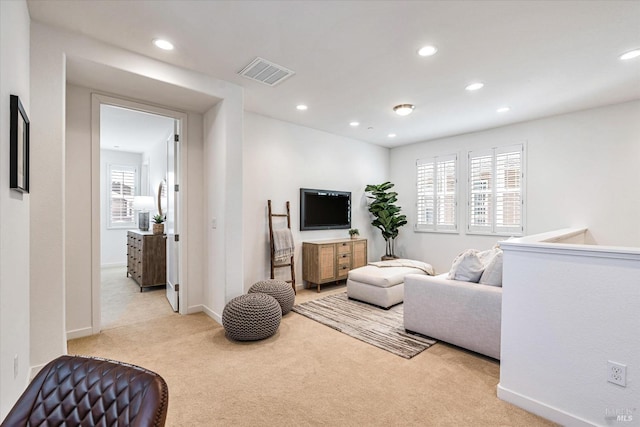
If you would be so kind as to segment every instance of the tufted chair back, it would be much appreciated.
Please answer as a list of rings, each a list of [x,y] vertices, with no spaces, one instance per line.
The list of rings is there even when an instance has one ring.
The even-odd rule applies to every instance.
[[[77,356],[62,356],[47,364],[32,381],[2,423],[0,427],[35,426],[137,426],[164,426],[168,407],[168,389],[165,380],[157,374],[140,367],[120,362],[91,357]]]

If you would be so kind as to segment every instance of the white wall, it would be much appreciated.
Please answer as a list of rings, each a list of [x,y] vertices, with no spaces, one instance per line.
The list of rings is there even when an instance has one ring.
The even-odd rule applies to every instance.
[[[368,259],[375,260],[384,254],[384,242],[378,230],[371,226],[364,195],[365,185],[383,183],[389,175],[389,149],[250,113],[245,113],[245,140],[243,153],[244,173],[244,213],[245,241],[244,245],[245,269],[244,288],[248,289],[255,282],[270,277],[270,257],[267,209],[267,201],[271,198],[274,213],[285,213],[285,203],[290,200],[291,225],[295,246],[296,279],[298,286],[302,286],[302,241],[328,238],[349,238],[346,230],[300,231],[299,188],[313,188],[352,192],[352,228],[359,228],[361,238],[368,238]],[[290,278],[289,269],[276,270],[276,277]],[[286,226],[284,220],[278,225]]]
[[[398,244],[400,255],[431,262],[439,273],[448,270],[454,257],[465,248],[486,249],[501,238],[466,235],[467,152],[475,149],[508,145],[521,142],[526,142],[526,235],[545,231],[575,226],[588,226],[593,240],[605,245],[637,246],[640,242],[640,200],[637,189],[640,179],[640,101],[626,103],[537,120],[484,131],[391,149],[391,178],[399,193],[400,204],[404,208],[410,223],[401,232]],[[415,220],[415,160],[427,156],[459,153],[459,214],[460,234],[419,233],[411,231]]]
[[[91,319],[92,309],[91,302],[91,245],[90,239],[92,226],[91,185],[91,97],[89,89],[73,85],[67,85],[66,98],[66,114],[65,171],[65,230],[66,234],[65,257],[69,262],[65,271],[65,294],[66,314],[65,321],[67,329],[77,334],[84,330],[86,335],[91,332],[91,323],[84,320]]]
[[[640,304],[640,248],[621,248],[586,245],[549,244],[519,239],[503,243],[504,259],[500,382],[497,396],[527,410],[564,425],[623,425],[640,426],[640,384],[637,377],[640,364],[640,317],[637,312]],[[623,387],[607,382],[607,360],[627,365],[627,386]],[[617,415],[626,416],[625,422],[617,419]]]
[[[16,192],[9,189],[9,174],[10,94],[18,95],[29,118],[33,119],[31,112],[29,75],[30,71],[29,47],[30,43],[30,20],[26,2],[22,1],[0,1],[0,224],[0,419],[4,418],[28,382],[30,361],[30,303],[29,299],[30,229],[29,221],[30,209],[30,195]],[[14,357],[17,357],[17,371],[14,375]],[[39,188],[31,184],[31,191],[38,192]],[[31,139],[32,145],[35,140],[32,135]]]
[[[35,22],[31,24],[31,92],[39,95],[31,105],[32,139],[39,143],[32,147],[32,185],[39,190],[31,194],[31,295],[30,299],[31,343],[31,365],[39,366],[66,351],[65,288],[66,277],[65,268],[74,268],[74,264],[66,259],[65,176],[65,161],[65,119],[66,67],[65,58],[69,56],[167,83],[225,101],[221,108],[220,123],[224,125],[224,133],[217,136],[227,139],[223,142],[229,154],[226,165],[231,180],[227,181],[236,196],[230,199],[232,206],[227,208],[234,218],[230,224],[241,231],[242,188],[241,183],[242,166],[240,154],[242,147],[242,90],[238,86],[218,80],[206,75],[174,66],[108,45],[86,37]],[[215,284],[199,271],[184,271],[190,285],[197,288],[188,290],[188,296],[205,296],[202,287],[222,287],[224,295],[235,288],[242,288],[242,262],[242,240],[232,240],[231,233],[217,250],[230,255],[225,265],[227,281]],[[196,211],[206,201],[220,197],[220,194],[193,194],[189,191],[188,211],[193,213],[196,222],[190,222],[184,246],[194,258],[189,259],[189,266],[201,266],[205,264],[202,215]],[[201,182],[205,165],[187,152],[189,177]],[[189,132],[195,122],[194,135],[202,137],[194,150],[196,154],[202,150],[197,147],[205,138],[209,142],[214,139],[197,127],[203,120],[197,116],[188,123]],[[202,309],[202,301],[189,301],[190,310]],[[85,251],[92,252],[92,243],[85,237]],[[88,287],[93,277],[85,277]]]
[[[108,178],[108,168],[110,164],[115,165],[128,165],[136,167],[140,174],[143,155],[139,153],[133,153],[122,151],[108,150],[102,149],[100,159],[100,197],[101,201],[100,208],[100,230],[101,266],[105,267],[114,266],[125,266],[127,263],[127,253],[126,246],[128,230],[138,228],[134,226],[127,228],[108,228],[108,210],[110,194],[110,181]],[[150,213],[150,221],[154,214],[152,210]]]

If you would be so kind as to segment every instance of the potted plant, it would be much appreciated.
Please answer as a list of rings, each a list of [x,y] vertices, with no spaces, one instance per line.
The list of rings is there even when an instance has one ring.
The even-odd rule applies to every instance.
[[[349,234],[351,239],[356,239],[359,235],[359,230],[354,228],[350,229],[349,230]]]
[[[153,234],[164,234],[164,223],[163,225],[164,219],[165,221],[164,216],[163,216],[159,214],[153,217],[154,222],[153,227]]]
[[[378,185],[367,185],[364,191],[368,193],[367,198],[371,200],[368,210],[375,217],[371,224],[380,230],[386,243],[386,255],[381,259],[392,259],[397,258],[394,253],[395,239],[398,235],[400,226],[407,224],[406,216],[401,213],[401,207],[394,205],[397,200],[397,193],[393,191],[388,191],[395,185],[390,182],[386,182]]]

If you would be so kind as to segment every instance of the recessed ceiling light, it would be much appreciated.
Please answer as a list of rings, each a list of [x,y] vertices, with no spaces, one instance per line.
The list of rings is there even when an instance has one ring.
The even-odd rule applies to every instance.
[[[418,55],[421,56],[425,57],[434,55],[437,51],[438,50],[436,47],[432,46],[424,46],[418,50]]]
[[[296,106],[297,109],[301,111],[304,111],[308,109],[308,106],[303,104],[300,104]]]
[[[397,114],[401,116],[406,116],[412,113],[415,108],[415,106],[411,104],[399,104],[401,105],[396,105],[393,109],[396,113]]]
[[[174,45],[170,42],[166,40],[162,39],[154,39],[153,42],[155,46],[161,49],[166,50],[172,50],[174,49]]]
[[[499,113],[504,113],[510,111],[510,107],[506,106],[502,107],[501,107],[496,110]]]
[[[353,121],[348,124],[353,127],[357,127],[361,124],[360,123],[356,121]]]
[[[622,60],[627,60],[635,58],[640,56],[640,49],[636,49],[625,53],[619,57]]]
[[[484,85],[483,83],[477,82],[475,83],[470,84],[464,88],[469,91],[473,91],[481,89]]]
[[[389,133],[387,136],[390,138],[395,138],[397,135],[394,133]]]

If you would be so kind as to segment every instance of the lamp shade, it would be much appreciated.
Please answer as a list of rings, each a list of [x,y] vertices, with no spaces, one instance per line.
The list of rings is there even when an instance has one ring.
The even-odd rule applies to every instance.
[[[155,207],[154,198],[151,196],[135,196],[133,202],[133,209],[140,211],[147,211],[151,210]]]

